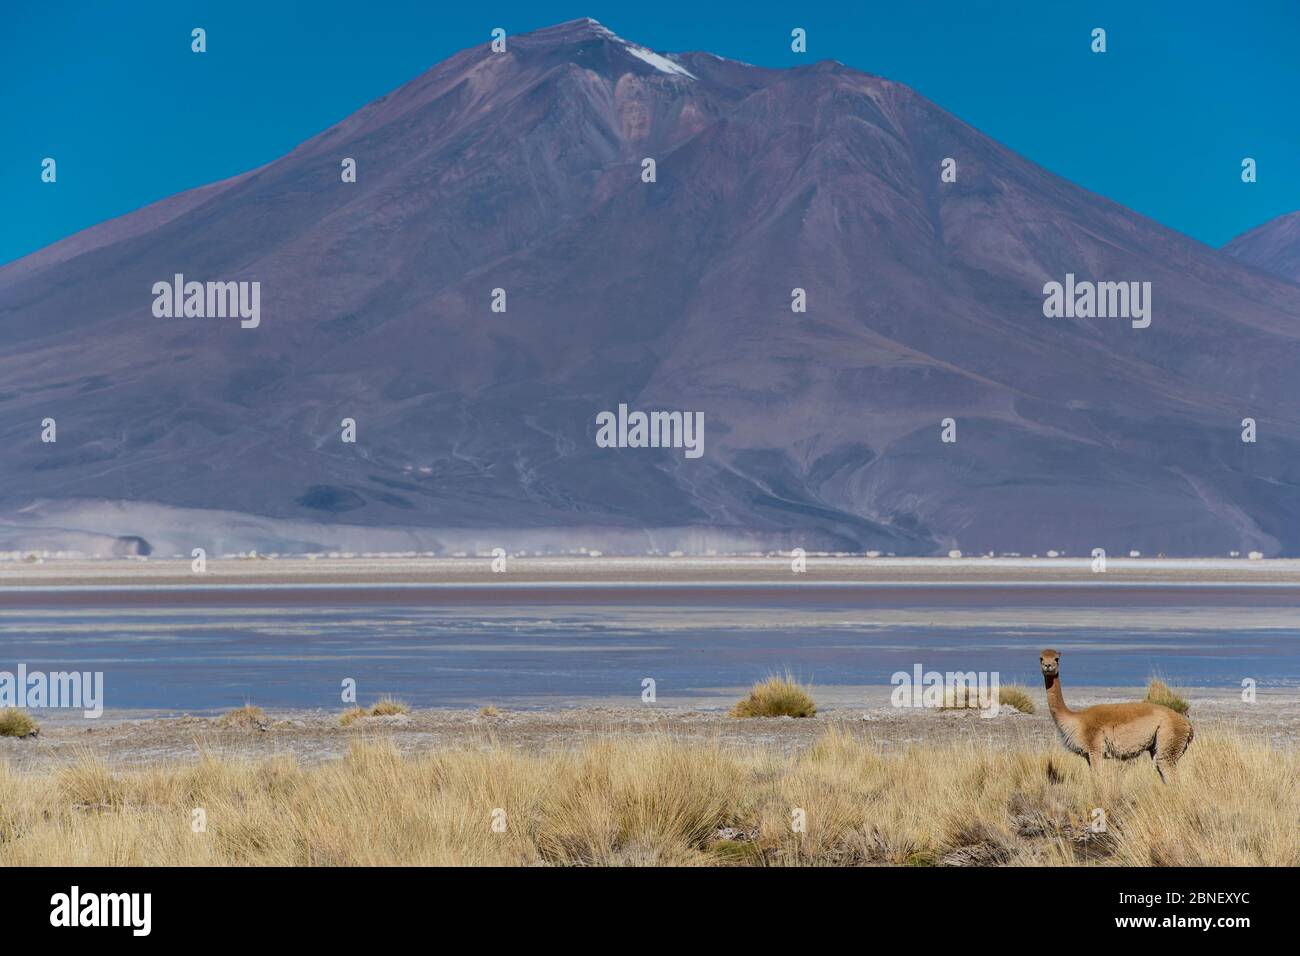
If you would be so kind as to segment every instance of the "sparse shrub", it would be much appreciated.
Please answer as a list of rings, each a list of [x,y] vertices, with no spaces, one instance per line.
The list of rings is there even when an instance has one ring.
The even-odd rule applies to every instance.
[[[1146,701],[1167,707],[1180,714],[1185,714],[1190,710],[1190,705],[1186,698],[1175,691],[1159,678],[1152,678],[1147,685]]]
[[[39,725],[29,714],[17,708],[10,707],[0,710],[0,736],[23,738],[36,736],[39,732]]]
[[[218,719],[218,724],[223,727],[236,730],[250,731],[254,730],[265,731],[269,726],[269,720],[262,708],[251,704],[245,704],[244,706],[228,712]]]
[[[63,798],[72,809],[82,811],[100,811],[120,806],[124,799],[124,789],[122,783],[99,758],[88,752],[80,753],[76,761],[56,771],[57,784]]]
[[[754,866],[761,865],[763,861],[763,855],[761,849],[752,841],[746,841],[719,839],[709,845],[708,850],[713,854],[723,863],[742,866]]]
[[[998,695],[1000,704],[1011,706],[1022,713],[1033,715],[1036,711],[1035,704],[1027,689],[1019,685],[1000,686]]]
[[[813,717],[816,713],[816,704],[806,688],[788,674],[783,677],[773,675],[765,681],[756,683],[746,697],[732,707],[731,716],[739,718],[758,717]]]
[[[382,698],[371,707],[369,716],[390,716],[408,714],[411,708],[404,702],[387,696]]]
[[[489,704],[480,708],[479,715],[485,718],[494,718],[499,716],[500,712],[494,705]]]
[[[966,685],[958,687],[945,689],[944,700],[941,710],[966,709],[982,709],[979,688]],[[1031,714],[1035,713],[1035,704],[1026,689],[1018,685],[1007,685],[998,687],[997,698],[1000,705],[1008,705],[1023,713]]]
[[[956,687],[945,687],[943,697],[943,703],[939,709],[943,710],[966,709],[981,709],[982,705],[978,687],[966,685],[961,685]]]
[[[940,710],[966,709],[976,709],[980,708],[978,689],[963,685],[959,687],[944,689],[943,701]]]
[[[356,706],[344,712],[340,717],[340,725],[347,726],[362,718],[400,715],[409,713],[410,707],[404,702],[395,698],[386,696],[382,698],[369,708]]]

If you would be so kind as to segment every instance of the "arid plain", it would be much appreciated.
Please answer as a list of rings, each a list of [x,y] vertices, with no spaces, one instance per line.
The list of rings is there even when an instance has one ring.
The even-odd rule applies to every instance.
[[[1099,573],[1088,558],[903,559],[810,555],[797,573],[789,555],[637,559],[590,555],[561,559],[512,556],[495,572],[490,557],[245,557],[211,561],[197,574],[188,560],[69,561],[50,558],[0,563],[0,610],[7,628],[41,626],[46,613],[130,614],[146,607],[218,615],[308,605],[324,616],[355,607],[424,606],[455,618],[512,614],[515,607],[591,610],[635,630],[653,605],[654,635],[681,632],[657,649],[663,660],[688,650],[693,629],[727,617],[744,635],[747,620],[794,636],[779,651],[801,672],[800,641],[825,670],[825,633],[860,633],[863,647],[900,643],[898,652],[941,668],[964,663],[963,643],[1000,635],[997,654],[1012,655],[1032,712],[896,707],[884,680],[810,682],[815,716],[736,718],[728,710],[749,688],[739,681],[643,699],[631,665],[626,693],[579,693],[539,673],[535,693],[483,691],[470,705],[416,706],[385,715],[346,719],[347,704],[278,705],[275,680],[259,686],[253,710],[146,706],[148,691],[133,690],[132,706],[114,706],[111,682],[103,718],[46,710],[35,737],[0,737],[0,862],[23,864],[55,851],[59,863],[566,863],[991,865],[1004,864],[1295,864],[1300,858],[1295,822],[1300,815],[1300,701],[1288,657],[1275,674],[1255,633],[1283,641],[1300,627],[1300,561],[1114,559]],[[1246,669],[1260,680],[1252,699],[1237,686],[1181,686],[1197,735],[1173,784],[1161,784],[1149,760],[1108,762],[1099,776],[1059,744],[1028,645],[1038,638],[1067,646],[1066,662],[1080,665],[1105,645],[1119,661],[1166,660],[1175,683],[1183,673],[1158,636],[1168,627],[1192,634],[1217,656],[1233,657],[1232,641],[1255,648]],[[1144,674],[1125,664],[1134,679],[1118,687],[1065,682],[1072,705],[1142,699]],[[97,659],[93,642],[60,646],[61,663]],[[368,707],[384,689],[371,683],[358,701]],[[203,832],[192,828],[194,810],[203,809]],[[305,635],[302,668],[316,651]],[[168,641],[165,622],[149,646]],[[934,643],[906,644],[918,632]]]

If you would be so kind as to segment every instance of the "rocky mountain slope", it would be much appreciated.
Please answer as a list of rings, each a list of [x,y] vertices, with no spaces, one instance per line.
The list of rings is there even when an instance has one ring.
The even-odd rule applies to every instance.
[[[997,144],[904,86],[832,62],[771,71],[700,53],[655,55],[586,19],[461,52],[267,166],[95,227],[0,269],[0,548],[60,547],[89,552],[223,550],[516,550],[697,551],[787,547],[907,553],[988,552],[1300,553],[1300,290],[1058,178]],[[690,459],[678,448],[605,448],[596,443],[598,413],[628,408],[703,413],[704,454]],[[153,286],[185,280],[260,282],[260,322],[252,329],[231,318],[156,317]],[[1151,283],[1151,320],[1044,317],[1044,284],[1075,280]],[[1241,442],[1242,418],[1257,419],[1258,442]],[[343,159],[356,159],[357,182],[340,181]],[[57,420],[57,442],[41,442],[43,419]],[[356,443],[341,441],[342,419],[356,420]],[[793,289],[805,289],[807,312],[791,311]],[[506,290],[506,312],[492,311],[494,289]],[[955,159],[956,181],[940,178],[946,158]],[[655,182],[643,182],[644,159],[655,160]],[[948,417],[957,441],[940,441]]]

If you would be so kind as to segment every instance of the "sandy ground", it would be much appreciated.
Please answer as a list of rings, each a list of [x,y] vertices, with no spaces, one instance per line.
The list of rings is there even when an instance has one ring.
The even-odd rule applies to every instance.
[[[594,701],[536,710],[505,710],[490,718],[474,710],[425,710],[395,717],[367,718],[346,728],[339,726],[338,714],[321,711],[269,711],[266,729],[234,730],[221,726],[216,716],[157,716],[106,713],[101,719],[46,722],[39,737],[20,740],[0,737],[0,759],[21,770],[49,769],[91,753],[114,767],[200,758],[204,754],[260,759],[287,754],[307,763],[341,757],[354,741],[382,737],[408,753],[442,748],[508,746],[535,752],[575,747],[599,736],[666,733],[680,739],[721,740],[726,746],[762,746],[793,752],[808,746],[832,725],[868,734],[884,748],[962,740],[1001,746],[1057,744],[1041,687],[1031,689],[1038,708],[1034,715],[1005,710],[998,717],[984,718],[973,712],[891,707],[888,687],[815,689],[822,709],[815,718],[733,719],[726,715],[724,700],[734,701],[739,693],[729,692],[692,709],[648,705],[631,707]],[[1300,693],[1262,690],[1254,704],[1242,703],[1239,693],[1222,690],[1190,690],[1192,723],[1201,734],[1221,729],[1288,747],[1300,746]],[[1070,696],[1071,706],[1142,698],[1141,688],[1077,688]]]

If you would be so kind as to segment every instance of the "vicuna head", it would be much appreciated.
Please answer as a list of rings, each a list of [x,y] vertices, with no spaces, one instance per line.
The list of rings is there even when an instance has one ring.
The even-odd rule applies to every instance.
[[[1049,677],[1056,676],[1059,672],[1059,667],[1060,653],[1052,649],[1045,649],[1040,652],[1040,667],[1044,676]]]

